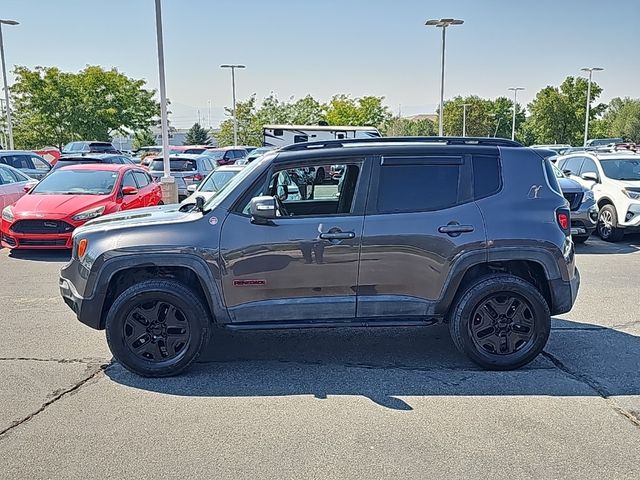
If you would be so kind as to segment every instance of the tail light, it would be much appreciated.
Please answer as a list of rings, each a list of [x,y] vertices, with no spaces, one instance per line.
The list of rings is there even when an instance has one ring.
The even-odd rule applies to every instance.
[[[199,182],[203,180],[205,178],[200,174],[199,173],[192,176],[187,176],[183,177],[185,181]]]
[[[564,231],[566,235],[569,235],[571,228],[570,213],[569,209],[565,208],[560,208],[556,210],[556,219],[559,226]]]

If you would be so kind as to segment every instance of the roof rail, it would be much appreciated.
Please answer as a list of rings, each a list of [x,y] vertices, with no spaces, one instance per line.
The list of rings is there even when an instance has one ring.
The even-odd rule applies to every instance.
[[[337,148],[355,144],[396,143],[443,143],[449,145],[471,145],[492,146],[515,147],[524,147],[518,142],[502,138],[486,137],[442,137],[435,136],[431,137],[375,137],[356,139],[345,139],[297,143],[285,146],[278,150],[282,152],[291,151],[297,151],[310,149]]]

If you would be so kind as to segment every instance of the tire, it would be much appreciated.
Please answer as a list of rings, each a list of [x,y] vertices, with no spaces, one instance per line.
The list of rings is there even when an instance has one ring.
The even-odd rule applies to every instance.
[[[314,180],[315,185],[321,185],[324,183],[326,175],[325,173],[325,169],[323,167],[319,167],[317,170],[315,177],[315,182]]]
[[[572,235],[573,242],[576,244],[582,244],[586,242],[588,240],[589,236],[590,235],[574,235],[573,237]]]
[[[618,227],[616,208],[612,204],[607,204],[602,207],[599,212],[598,219],[597,230],[600,237],[604,240],[610,242],[617,242],[623,239],[624,234],[624,230]]]
[[[147,377],[163,377],[175,375],[185,370],[196,360],[207,343],[211,321],[208,313],[201,299],[190,289],[180,282],[172,280],[147,280],[130,287],[118,296],[108,312],[106,320],[106,336],[109,347],[116,361],[128,370],[139,375]]]
[[[456,347],[476,364],[491,370],[507,370],[516,369],[529,363],[544,349],[550,333],[551,317],[547,303],[536,287],[521,278],[506,274],[498,274],[481,278],[468,287],[456,300],[450,314],[449,324],[451,336]],[[503,305],[498,301],[502,298],[507,298]],[[494,318],[491,312],[492,308],[498,318]],[[519,303],[514,308],[513,299]],[[487,306],[492,302],[496,307]],[[509,312],[513,313],[510,321]]]

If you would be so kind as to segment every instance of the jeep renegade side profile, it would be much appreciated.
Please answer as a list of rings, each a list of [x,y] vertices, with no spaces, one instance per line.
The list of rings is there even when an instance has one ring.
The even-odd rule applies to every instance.
[[[549,163],[532,150],[509,140],[476,138],[431,137],[358,139],[296,144],[265,154],[234,177],[215,197],[192,206],[164,206],[97,218],[75,231],[72,259],[61,271],[60,290],[65,301],[85,325],[105,330],[112,355],[126,368],[145,377],[175,375],[194,362],[207,343],[214,325],[232,330],[346,326],[424,326],[447,321],[456,346],[477,364],[490,369],[513,369],[529,363],[543,350],[550,332],[550,316],[571,310],[580,284],[570,232],[570,212]],[[339,165],[343,173],[336,185],[313,182],[315,170],[328,170]],[[308,178],[305,195],[290,196],[286,178]]]

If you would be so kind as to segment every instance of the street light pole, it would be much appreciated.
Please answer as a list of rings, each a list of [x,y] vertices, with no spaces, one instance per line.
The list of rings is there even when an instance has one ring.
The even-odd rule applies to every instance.
[[[243,69],[247,67],[245,65],[237,64],[224,64],[219,67],[223,68],[227,68],[231,69],[232,83],[232,104],[233,114],[234,136],[234,146],[237,146],[238,142],[238,128],[236,110],[236,100],[235,77],[235,69]]]
[[[587,67],[580,70],[589,73],[588,78],[588,85],[587,96],[586,111],[585,122],[584,137],[584,141],[583,146],[587,147],[588,135],[589,124],[590,108],[590,97],[591,93],[592,73],[595,71],[601,71],[605,69],[598,67]]]
[[[19,21],[0,19],[0,54],[2,66],[3,79],[6,108],[7,127],[9,138],[9,149],[13,150],[14,146],[13,129],[11,111],[9,93],[7,79],[4,49],[2,30],[2,25],[18,25]]]
[[[442,28],[442,42],[441,65],[441,77],[440,94],[439,117],[439,136],[444,136],[443,129],[443,119],[444,97],[445,67],[446,33],[446,28],[452,25],[460,25],[464,23],[464,21],[459,19],[449,19],[429,20],[424,24],[427,26],[433,26]]]
[[[522,87],[511,87],[507,89],[514,92],[513,108],[512,125],[512,131],[511,140],[515,140],[515,131],[516,121],[517,99],[517,92],[520,90],[524,90],[524,88]]]
[[[466,110],[467,106],[469,106],[472,104],[468,104],[464,103],[466,104],[462,104],[463,110],[463,129],[462,136],[465,137],[466,137]]]
[[[161,4],[161,0],[155,0],[156,29],[158,58],[161,115],[161,125],[163,168],[164,172],[161,181],[162,195],[164,204],[178,203],[178,195],[177,186],[174,179],[171,175],[170,169],[169,150],[168,122],[166,92],[165,72],[163,42]]]

